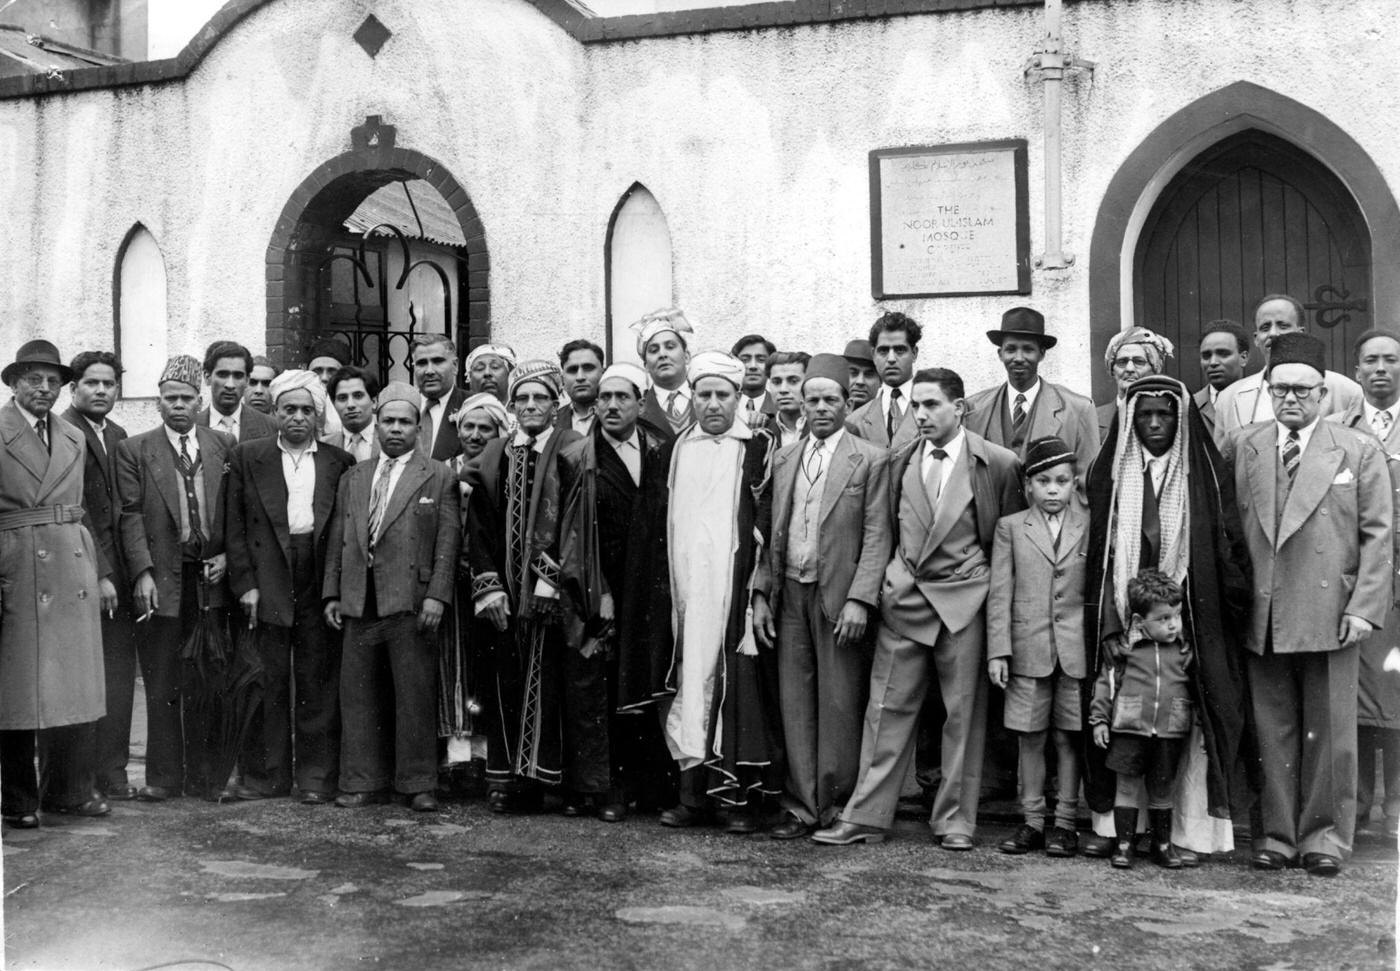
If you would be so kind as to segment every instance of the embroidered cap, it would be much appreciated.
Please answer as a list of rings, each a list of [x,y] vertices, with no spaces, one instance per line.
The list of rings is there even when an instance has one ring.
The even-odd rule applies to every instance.
[[[157,383],[158,386],[170,381],[180,382],[188,385],[198,392],[202,386],[202,379],[203,375],[201,361],[190,355],[182,354],[173,356],[168,359]]]
[[[542,359],[533,359],[522,362],[512,373],[507,396],[509,400],[513,400],[519,387],[527,383],[539,383],[546,387],[557,398],[562,392],[562,376],[557,365],[550,361]]]

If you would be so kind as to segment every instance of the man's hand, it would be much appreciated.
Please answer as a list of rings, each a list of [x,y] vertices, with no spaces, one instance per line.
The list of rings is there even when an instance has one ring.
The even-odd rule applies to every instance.
[[[327,601],[323,609],[323,616],[327,624],[334,629],[338,631],[343,629],[343,621],[341,613],[341,602],[337,599]]]
[[[138,615],[138,621],[144,621],[159,608],[157,587],[151,570],[146,570],[135,580],[133,588],[133,597],[135,610]]]
[[[223,579],[226,573],[226,554],[221,553],[204,560],[204,571],[205,579],[211,583],[218,583]]]
[[[852,600],[846,600],[835,626],[835,639],[838,648],[847,649],[857,647],[865,637],[868,627],[868,608],[862,603]]]
[[[258,607],[260,596],[259,588],[252,588],[243,594],[239,601],[241,606],[248,618],[248,630],[256,629],[258,622]]]
[[[1003,657],[988,660],[988,675],[992,684],[1001,689],[1006,689],[1009,679],[1009,666],[1007,660]]]
[[[776,629],[772,613],[766,598],[762,593],[755,593],[752,598],[753,628],[756,641],[763,648],[772,648],[776,638]]]
[[[489,621],[497,632],[504,632],[508,626],[510,614],[509,602],[507,596],[502,592],[498,591],[487,595],[475,605],[475,612],[478,617],[482,617]]]
[[[110,578],[99,578],[99,592],[101,609],[107,612],[110,618],[117,608],[118,604],[118,595],[115,587]]]
[[[421,633],[428,634],[436,632],[441,622],[444,613],[445,603],[430,597],[425,597],[421,606],[417,622],[417,628]]]
[[[1338,635],[1339,642],[1343,648],[1359,644],[1365,640],[1374,629],[1373,625],[1367,621],[1354,615],[1347,614],[1342,617]]]
[[[1126,631],[1120,631],[1104,637],[1101,641],[1101,656],[1105,658],[1110,662],[1116,662],[1124,656],[1128,649],[1128,637]]]
[[[1093,726],[1093,740],[1096,746],[1105,749],[1109,747],[1110,741],[1110,732],[1107,724],[1100,723]]]

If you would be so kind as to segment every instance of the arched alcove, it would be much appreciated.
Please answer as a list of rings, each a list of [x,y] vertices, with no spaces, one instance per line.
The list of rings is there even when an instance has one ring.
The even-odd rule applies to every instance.
[[[675,305],[671,237],[665,213],[652,193],[640,183],[634,183],[620,199],[612,214],[605,243],[605,262],[608,354],[611,361],[638,361],[635,349],[635,336],[629,326],[652,310]]]
[[[114,347],[123,364],[123,392],[126,397],[155,397],[157,384],[168,354],[167,277],[164,258],[156,239],[144,225],[138,222],[129,230],[118,251],[114,272]]]

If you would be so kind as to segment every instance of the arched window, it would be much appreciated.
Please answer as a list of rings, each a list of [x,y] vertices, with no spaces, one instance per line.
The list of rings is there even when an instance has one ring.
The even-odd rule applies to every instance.
[[[167,280],[163,256],[152,234],[139,222],[132,228],[119,251],[116,270],[115,303],[115,343],[124,368],[123,391],[126,397],[154,397],[157,393],[157,383],[167,357]]]
[[[638,361],[635,347],[636,335],[629,326],[649,312],[674,305],[671,237],[665,215],[655,197],[640,183],[636,183],[624,195],[614,212],[606,243],[606,267],[609,357],[613,361]]]

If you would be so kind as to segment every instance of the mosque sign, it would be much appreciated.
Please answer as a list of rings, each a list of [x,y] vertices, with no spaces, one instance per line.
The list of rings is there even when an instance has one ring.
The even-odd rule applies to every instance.
[[[1013,140],[872,150],[869,158],[871,204],[872,292],[875,299],[989,294],[1024,294],[1030,292],[1029,239],[1026,140]]]

